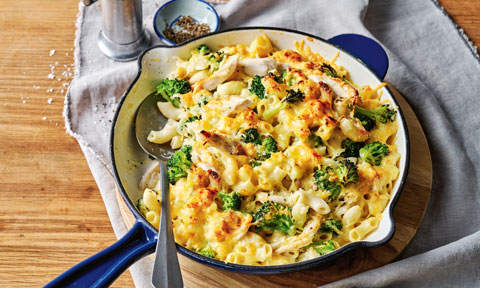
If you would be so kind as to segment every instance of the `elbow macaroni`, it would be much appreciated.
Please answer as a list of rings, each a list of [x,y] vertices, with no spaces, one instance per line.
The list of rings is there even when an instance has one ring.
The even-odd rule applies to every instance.
[[[163,130],[151,132],[147,140],[160,144],[170,142],[173,148],[179,148],[183,145],[192,145],[192,165],[187,176],[170,185],[173,228],[177,244],[198,252],[208,247],[216,259],[227,262],[248,265],[280,265],[312,259],[321,256],[313,244],[332,240],[336,248],[365,238],[380,225],[381,215],[390,200],[391,191],[399,173],[398,163],[400,156],[392,142],[398,129],[397,121],[377,125],[370,131],[366,131],[358,119],[353,117],[352,106],[361,103],[364,107],[372,109],[382,105],[378,88],[358,87],[347,80],[348,72],[345,68],[323,58],[301,42],[295,44],[296,50],[277,50],[265,35],[257,37],[250,45],[226,46],[214,55],[222,60],[216,68],[211,65],[209,56],[194,52],[189,60],[177,60],[177,71],[171,74],[189,81],[192,91],[179,97],[182,102],[179,109],[168,102],[158,103],[158,109],[169,119]],[[344,150],[341,142],[347,139],[369,143],[379,141],[388,145],[389,153],[377,167],[358,158],[352,159],[358,172],[358,181],[341,186],[339,196],[332,199],[325,189],[319,187],[313,173],[323,165],[335,165]],[[266,201],[273,201],[290,209],[290,216],[296,228],[295,234],[288,235],[281,231],[257,232],[253,216]],[[158,228],[160,213],[160,200],[157,165],[147,171],[142,180],[143,202],[147,208],[144,217]],[[274,137],[278,150],[266,156],[261,145],[244,141],[242,133],[254,127],[262,138]],[[237,193],[243,198],[239,211],[224,210],[217,194],[221,191]],[[286,105],[269,117],[265,117],[265,112],[284,104],[288,90],[303,91],[305,96],[299,103]],[[264,71],[268,67],[270,74],[262,75],[261,83],[265,89],[264,95],[257,96],[252,89],[252,71]],[[342,223],[341,227],[329,231],[325,226],[328,219]],[[321,139],[322,145],[314,146],[310,139],[313,135]],[[322,70],[327,65],[338,73],[333,76]]]

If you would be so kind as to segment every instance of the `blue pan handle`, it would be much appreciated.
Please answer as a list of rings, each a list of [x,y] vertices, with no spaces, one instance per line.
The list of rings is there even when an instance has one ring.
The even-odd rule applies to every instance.
[[[385,76],[388,69],[389,63],[387,55],[384,49],[374,40],[365,36],[357,34],[341,34],[329,39],[329,42],[339,46],[344,49],[356,56],[363,62],[369,66],[377,75],[382,81]]]
[[[137,260],[155,251],[156,240],[156,233],[149,228],[143,222],[137,222],[128,233],[111,246],[83,261],[68,270],[46,285],[45,288],[88,287],[107,287],[125,271],[132,264]]]

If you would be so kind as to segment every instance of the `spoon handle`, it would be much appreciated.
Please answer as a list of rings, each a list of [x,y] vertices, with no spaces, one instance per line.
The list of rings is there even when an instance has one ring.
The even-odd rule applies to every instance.
[[[169,189],[169,185],[166,166],[164,161],[160,161],[160,177],[162,185],[161,217],[160,222],[155,261],[154,263],[152,277],[152,284],[157,288],[174,288],[183,287],[183,282],[180,267],[178,261],[171,220],[170,212]]]

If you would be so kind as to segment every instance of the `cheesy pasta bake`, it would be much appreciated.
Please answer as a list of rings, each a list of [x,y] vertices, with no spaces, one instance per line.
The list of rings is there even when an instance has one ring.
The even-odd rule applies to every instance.
[[[380,90],[385,84],[374,87],[360,87],[353,83],[346,69],[335,63],[336,57],[328,61],[304,45],[304,41],[295,43],[295,49],[278,50],[266,35],[257,37],[250,45],[225,46],[218,50],[202,45],[193,50],[188,59],[177,59],[176,70],[160,82],[156,91],[166,101],[158,103],[158,108],[168,119],[166,126],[149,134],[148,140],[157,144],[169,143],[177,151],[167,163],[173,227],[176,242],[189,249],[224,262],[249,265],[279,265],[303,261],[321,256],[351,242],[364,239],[379,226],[383,211],[389,202],[394,183],[398,177],[400,156],[394,143],[398,127],[395,108],[381,100]],[[138,203],[138,209],[158,229],[160,213],[159,163],[148,168],[140,184],[145,193]]]

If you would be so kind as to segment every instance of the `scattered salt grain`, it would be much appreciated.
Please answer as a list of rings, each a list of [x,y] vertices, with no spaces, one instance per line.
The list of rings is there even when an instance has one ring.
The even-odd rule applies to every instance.
[[[53,92],[53,88],[50,88],[45,91],[48,93],[52,93]]]
[[[51,73],[49,75],[48,73],[48,78],[52,80],[56,77]]]
[[[55,54],[55,50],[54,49],[50,50],[49,55],[49,56],[53,56]]]
[[[61,85],[64,87],[68,87],[69,85],[69,83],[67,82],[65,82]]]
[[[61,81],[63,80],[59,77],[57,77],[57,81]]]
[[[58,66],[59,64],[58,60],[56,63],[55,61],[55,66]]]
[[[52,100],[54,99],[50,98],[47,100],[48,104],[50,104],[54,101]]]
[[[64,89],[61,89],[61,93],[63,94],[64,93]]]
[[[41,118],[43,119],[42,120],[44,121],[48,118],[45,116]]]
[[[69,56],[69,53],[67,51],[65,55],[68,56]]]
[[[26,100],[23,100],[22,103],[25,104],[26,104]]]

